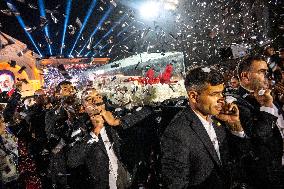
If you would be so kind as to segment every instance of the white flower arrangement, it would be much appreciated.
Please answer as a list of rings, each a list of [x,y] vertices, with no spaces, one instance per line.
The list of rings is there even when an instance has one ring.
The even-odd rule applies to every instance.
[[[154,105],[160,102],[173,98],[186,97],[187,95],[183,80],[180,80],[174,83],[166,84],[160,84],[162,83],[154,84],[148,84],[146,85],[140,84],[136,81],[126,81],[130,77],[124,76],[104,76],[106,77],[97,78],[95,79],[94,86],[98,91],[107,97],[112,103],[120,106],[124,106],[129,109],[135,106]]]

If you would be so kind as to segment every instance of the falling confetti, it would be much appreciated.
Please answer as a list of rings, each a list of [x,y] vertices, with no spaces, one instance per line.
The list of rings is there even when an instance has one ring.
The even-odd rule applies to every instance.
[[[59,20],[54,16],[52,12],[50,14],[52,19],[55,24],[57,24]]]
[[[184,52],[184,56],[188,64],[202,64],[211,60],[218,59],[226,60],[221,51],[227,48],[232,48],[234,57],[239,53],[240,57],[254,49],[261,48],[268,44],[279,43],[284,27],[279,18],[283,18],[283,13],[280,11],[281,5],[280,1],[270,1],[267,3],[260,1],[220,1],[216,0],[210,1],[175,1],[167,0],[159,1],[163,4],[156,10],[158,17],[147,19],[139,14],[139,7],[123,1],[107,0],[99,0],[97,8],[101,11],[96,11],[95,16],[87,24],[81,35],[84,34],[85,38],[79,37],[78,47],[82,47],[85,45],[87,50],[92,50],[92,45],[100,41],[97,49],[99,54],[112,57],[112,60],[119,59],[144,52],[165,54],[165,52],[174,51]],[[28,25],[25,30],[31,33],[36,30],[35,35],[37,36],[49,21],[58,25],[63,23],[66,17],[65,8],[66,5],[46,2],[48,9],[45,10],[49,17],[45,18],[36,17],[34,22],[24,20]],[[82,23],[78,16],[68,22],[68,28],[66,37],[68,40],[63,45],[67,50],[75,42],[69,39],[69,37],[75,35],[78,29],[82,27]],[[115,8],[111,16],[99,28],[99,32],[93,40],[89,40],[90,30],[96,27],[98,21],[110,5]],[[21,14],[29,14],[24,11],[23,7],[28,7],[35,10],[38,9],[37,5],[23,0],[18,0],[20,6]],[[61,42],[59,37],[62,32],[57,28],[51,27],[51,39],[56,44]],[[12,4],[7,4],[8,10],[2,9],[1,13],[3,17],[16,15],[20,12],[15,12]],[[231,45],[245,47],[245,51],[234,51]],[[72,5],[72,12],[77,11],[86,12],[87,10],[81,9],[77,6]],[[125,14],[126,18],[121,21],[116,20],[120,17]],[[96,49],[92,53],[82,52],[88,56],[93,56]],[[101,39],[107,32],[111,33],[107,38]],[[35,43],[44,44],[43,40]],[[38,36],[35,40],[42,40]],[[110,29],[116,25],[115,29]],[[52,39],[55,35],[57,39]],[[41,49],[45,46],[41,44]]]
[[[28,6],[32,9],[36,9],[34,10],[38,9],[38,7],[34,5],[29,3]]]
[[[76,23],[79,27],[80,29],[82,27],[82,23],[78,17],[76,19]]]

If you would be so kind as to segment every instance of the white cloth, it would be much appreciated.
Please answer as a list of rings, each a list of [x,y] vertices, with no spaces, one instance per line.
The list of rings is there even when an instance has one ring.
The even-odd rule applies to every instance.
[[[103,127],[100,131],[101,136],[105,147],[109,158],[109,183],[110,189],[117,189],[116,180],[117,180],[118,172],[117,174],[118,168],[118,159],[114,152],[113,147],[113,143],[112,145],[107,135],[105,128]],[[92,137],[96,142],[99,140],[98,136],[96,136],[92,131],[90,134]]]
[[[206,130],[209,137],[212,143],[219,158],[220,160],[220,155],[218,139],[214,128],[212,124],[212,122],[211,117],[209,121],[206,120],[197,113],[195,112],[196,116],[197,115],[205,129]]]

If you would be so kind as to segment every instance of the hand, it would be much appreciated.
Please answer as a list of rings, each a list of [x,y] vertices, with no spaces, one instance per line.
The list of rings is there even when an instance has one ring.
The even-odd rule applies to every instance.
[[[256,90],[254,93],[254,95],[257,101],[259,102],[261,106],[269,107],[273,108],[273,98],[271,94],[271,90],[270,89],[266,89],[263,95],[259,95],[259,90]]]
[[[113,114],[109,111],[103,110],[100,114],[108,124],[108,125],[112,126],[116,126],[120,125],[120,120],[115,118],[114,118]]]
[[[92,132],[96,134],[98,136],[100,132],[100,131],[104,126],[104,120],[102,116],[100,115],[94,115],[90,117],[92,123],[94,127],[93,128]]]
[[[104,125],[104,120],[102,116],[100,115],[92,115],[91,117],[90,115],[90,119],[92,123],[94,126],[95,127],[103,127]]]
[[[229,126],[231,130],[231,131],[235,131],[239,132],[243,131],[243,129],[240,122],[239,115],[239,111],[237,105],[235,104],[229,103],[231,104],[225,104],[223,108],[223,111],[218,115],[216,117],[221,120],[227,123]]]

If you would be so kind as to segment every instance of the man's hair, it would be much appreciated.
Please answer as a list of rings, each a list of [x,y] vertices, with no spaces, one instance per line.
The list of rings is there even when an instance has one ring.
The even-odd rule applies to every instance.
[[[186,75],[185,82],[185,86],[187,90],[187,91],[191,89],[197,90],[201,90],[208,84],[212,85],[213,86],[219,85],[223,83],[224,83],[224,81],[223,74],[212,68],[206,67],[199,67],[188,71]]]
[[[0,70],[0,75],[6,74],[7,75],[11,76],[14,82],[15,82],[15,77],[14,73],[8,70]]]
[[[245,72],[249,72],[251,68],[252,63],[255,61],[265,61],[265,58],[261,55],[257,54],[255,55],[250,55],[247,57],[242,61],[238,64],[238,75],[240,80],[241,78],[241,73]]]
[[[64,85],[72,85],[72,82],[65,80],[63,81],[61,81],[56,87],[56,92],[59,92],[61,90],[61,86]]]

